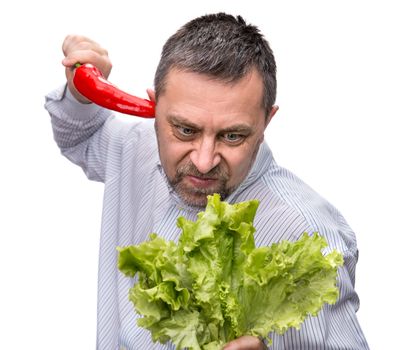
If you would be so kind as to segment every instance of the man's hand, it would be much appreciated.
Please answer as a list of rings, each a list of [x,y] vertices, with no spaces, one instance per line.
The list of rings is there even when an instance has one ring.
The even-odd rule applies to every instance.
[[[224,350],[263,350],[267,349],[266,345],[259,338],[252,336],[242,336],[228,343],[223,349]]]
[[[81,103],[89,103],[90,101],[81,95],[76,89],[73,84],[73,76],[74,72],[73,68],[76,63],[90,63],[92,64],[102,71],[103,75],[107,79],[110,73],[112,66],[107,50],[103,49],[99,44],[84,36],[76,35],[68,35],[65,39],[62,46],[63,53],[65,57],[62,61],[62,63],[66,68],[66,76],[69,88],[74,97]]]

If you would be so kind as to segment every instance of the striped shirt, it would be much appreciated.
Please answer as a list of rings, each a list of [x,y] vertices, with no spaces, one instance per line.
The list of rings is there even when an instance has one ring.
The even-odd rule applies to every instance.
[[[47,95],[45,107],[51,115],[54,137],[63,155],[82,168],[89,179],[102,182],[105,186],[99,259],[97,332],[97,350],[114,350],[118,349],[139,350],[153,349],[157,350],[174,349],[172,344],[152,343],[150,332],[136,325],[137,316],[128,297],[128,291],[135,281],[122,275],[117,268],[117,247],[140,243],[147,240],[150,233],[155,232],[167,240],[178,240],[180,232],[176,225],[176,220],[179,215],[195,221],[198,210],[184,204],[170,187],[160,164],[153,121],[121,116],[92,104],[86,105],[78,103],[63,86]],[[356,264],[358,255],[355,235],[339,211],[288,170],[277,165],[267,144],[262,143],[254,164],[247,177],[226,200],[231,203],[258,198],[260,204],[254,221],[256,246],[268,245],[281,240],[296,240],[305,232],[318,232],[325,237],[329,245],[328,249],[336,249],[343,253],[345,262],[338,272],[339,299],[335,305],[326,305],[316,317],[307,317],[300,330],[290,329],[283,335],[271,334],[272,342],[269,349],[369,349],[355,314],[359,306],[359,299],[354,289]]]

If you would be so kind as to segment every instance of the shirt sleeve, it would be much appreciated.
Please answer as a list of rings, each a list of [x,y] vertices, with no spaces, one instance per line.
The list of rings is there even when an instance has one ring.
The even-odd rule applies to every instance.
[[[274,194],[267,206],[272,214],[274,205],[277,209],[275,216],[267,215],[266,220],[272,224],[262,222],[260,227],[269,233],[263,236],[271,237],[271,233],[277,240],[286,239],[293,240],[298,238],[303,231],[312,232],[317,232],[326,239],[328,246],[325,250],[325,254],[335,249],[343,254],[345,264],[338,269],[337,284],[339,291],[339,298],[334,305],[325,304],[321,311],[315,316],[308,316],[299,329],[291,328],[282,335],[271,333],[272,344],[268,347],[272,350],[321,350],[365,350],[369,349],[366,339],[363,333],[356,314],[359,308],[359,299],[355,289],[355,275],[358,258],[358,251],[355,234],[342,215],[338,210],[292,173],[282,168],[277,167],[264,179]],[[265,215],[261,212],[260,217],[264,219]]]
[[[105,182],[107,175],[107,162],[121,158],[116,156],[121,153],[122,145],[126,134],[131,128],[132,123],[120,123],[114,112],[94,104],[84,104],[77,101],[72,95],[66,85],[58,89],[53,91],[46,96],[45,108],[50,113],[54,138],[63,155],[75,164],[81,167],[89,179],[94,181]],[[112,165],[111,169],[116,169],[115,164]]]

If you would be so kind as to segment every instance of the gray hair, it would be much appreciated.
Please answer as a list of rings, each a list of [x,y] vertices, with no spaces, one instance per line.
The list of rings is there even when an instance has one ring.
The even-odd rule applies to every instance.
[[[240,16],[235,17],[224,13],[218,13],[201,16],[188,22],[166,41],[163,47],[161,58],[155,76],[154,85],[157,99],[165,91],[167,80],[167,75],[172,68],[206,75],[228,83],[234,83],[246,75],[254,68],[262,75],[264,90],[262,104],[267,117],[275,101],[277,85],[276,76],[276,62],[271,48],[257,27],[246,23],[244,19]]]

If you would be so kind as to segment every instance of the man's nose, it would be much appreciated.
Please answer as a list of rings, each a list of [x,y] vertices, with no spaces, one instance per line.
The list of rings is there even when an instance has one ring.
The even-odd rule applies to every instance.
[[[202,174],[206,174],[218,165],[221,159],[220,155],[216,149],[216,143],[214,139],[210,138],[204,138],[198,141],[200,142],[195,146],[195,149],[191,152],[190,157],[191,161]]]

